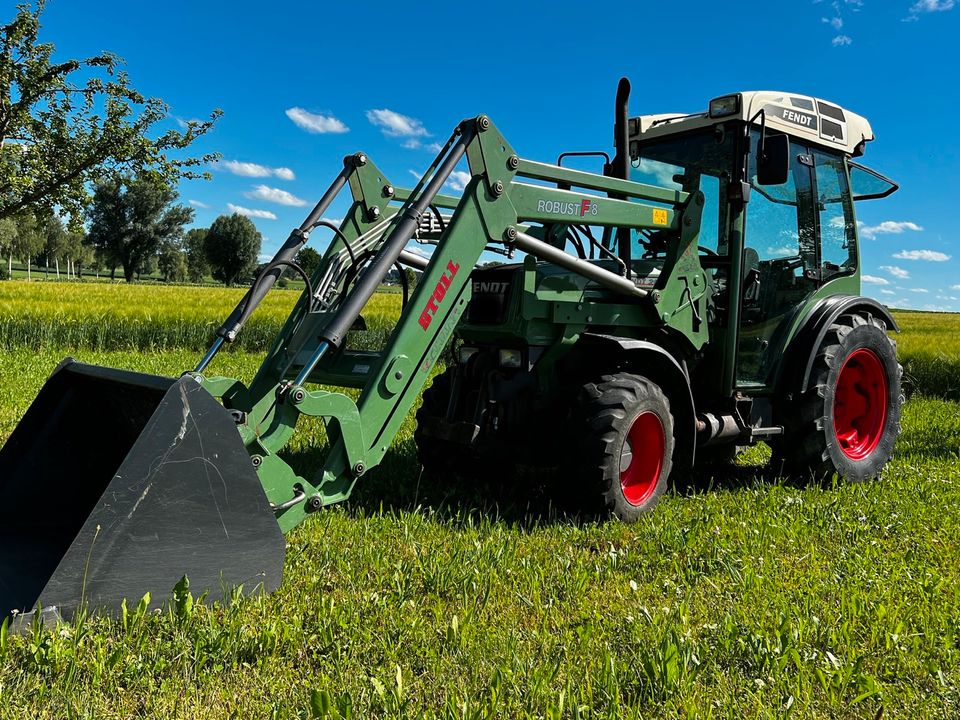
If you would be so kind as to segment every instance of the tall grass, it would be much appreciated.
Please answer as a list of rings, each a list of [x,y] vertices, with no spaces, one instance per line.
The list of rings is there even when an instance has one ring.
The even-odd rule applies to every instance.
[[[41,349],[65,347],[103,351],[150,351],[180,349],[202,350],[211,344],[217,328],[243,296],[244,289],[126,285],[99,283],[33,283],[9,281],[0,283],[0,347]],[[904,332],[896,336],[907,393],[954,399],[960,395],[960,315],[899,311],[894,313]],[[240,350],[261,351],[269,348],[299,296],[299,291],[277,289],[269,294],[244,328],[235,346]],[[374,336],[369,339],[372,345],[384,336],[400,311],[400,294],[379,293],[373,297],[364,316]]]
[[[896,336],[899,357],[904,368],[904,383],[907,391],[934,397],[957,399],[960,395],[960,315],[939,313],[898,311],[894,314],[903,331]]]
[[[199,350],[209,346],[217,329],[243,297],[246,289],[94,283],[34,283],[8,281],[0,283],[0,347],[8,349],[23,347],[37,349],[61,347],[90,349],[98,351],[151,351],[184,348]],[[275,289],[265,299],[242,330],[235,346],[245,350],[265,350],[271,345],[300,295],[299,291]],[[371,329],[384,329],[399,311],[401,297],[397,294],[381,293],[372,298],[368,311]]]

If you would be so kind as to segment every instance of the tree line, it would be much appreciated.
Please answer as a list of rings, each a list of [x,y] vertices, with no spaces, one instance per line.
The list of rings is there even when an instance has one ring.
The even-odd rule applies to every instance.
[[[114,280],[119,273],[127,282],[158,272],[166,282],[201,282],[209,276],[228,285],[248,279],[256,268],[261,246],[261,236],[250,219],[237,214],[219,216],[209,228],[184,229],[194,220],[194,209],[176,203],[177,195],[173,188],[156,175],[146,174],[138,177],[121,176],[94,183],[91,203],[85,208],[81,223],[75,217],[66,222],[53,212],[26,209],[0,220],[0,251],[6,259],[6,275],[11,277],[14,259],[26,266],[28,279],[37,267],[52,269],[58,277],[74,278],[92,272],[108,274]]]

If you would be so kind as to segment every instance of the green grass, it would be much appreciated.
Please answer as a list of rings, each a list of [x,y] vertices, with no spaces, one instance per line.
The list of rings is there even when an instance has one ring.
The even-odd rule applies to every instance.
[[[101,350],[151,351],[186,348],[200,350],[210,346],[216,330],[242,298],[247,289],[239,288],[95,283],[0,281],[0,347],[9,349],[27,347],[35,349],[73,347]],[[300,291],[276,289],[267,296],[248,321],[234,345],[243,350],[265,350],[270,347],[300,295]],[[374,296],[367,314],[370,330],[381,330],[389,326],[388,318],[399,312],[401,297],[398,293],[382,292]]]
[[[907,402],[897,456],[879,481],[824,487],[785,483],[765,470],[762,447],[746,453],[735,467],[697,491],[679,488],[633,527],[558,515],[547,492],[533,483],[509,487],[448,485],[419,476],[409,418],[384,462],[365,477],[348,503],[322,512],[290,534],[284,584],[273,596],[247,598],[227,606],[183,603],[177,608],[129,607],[126,619],[94,619],[17,638],[0,633],[0,718],[64,717],[361,718],[706,718],[959,717],[960,695],[960,404],[920,397]],[[21,347],[10,337],[0,370],[0,442],[8,436],[53,367],[68,351],[29,340]],[[78,348],[68,352],[87,362],[174,376],[197,361],[194,349],[137,352]],[[900,348],[912,358],[954,342],[939,315],[929,327],[904,315]],[[217,356],[216,372],[250,379],[261,355],[234,351]],[[315,427],[308,424],[291,444],[291,457],[309,460]],[[165,296],[147,294],[156,310]],[[197,311],[217,313],[210,301]]]

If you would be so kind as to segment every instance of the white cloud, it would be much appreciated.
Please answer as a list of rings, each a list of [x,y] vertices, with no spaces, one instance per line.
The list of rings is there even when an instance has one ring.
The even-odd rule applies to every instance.
[[[908,279],[910,275],[909,271],[906,270],[897,266],[889,266],[885,265],[880,267],[880,269],[885,271],[889,274],[900,279]]]
[[[956,284],[958,285],[953,285],[952,284],[951,289],[956,290],[960,290],[960,284]]]
[[[908,16],[903,20],[908,22],[918,20],[920,14],[926,13],[947,11],[952,9],[956,4],[955,0],[917,0],[910,8]]]
[[[380,128],[385,135],[392,137],[403,137],[412,138],[429,136],[430,134],[419,120],[388,109],[373,109],[367,111],[366,116],[370,123]]]
[[[425,146],[424,145],[425,149],[431,152],[435,153],[439,153],[443,149],[443,145],[435,142],[436,143],[431,143]]]
[[[434,248],[433,246],[429,246],[430,248],[429,250],[425,249],[422,245],[416,244],[418,245],[411,245],[406,248],[407,252],[427,259],[431,258]]]
[[[263,165],[255,163],[227,160],[216,162],[214,168],[225,170],[235,175],[246,177],[266,177],[275,176],[284,180],[291,180],[295,179],[295,175],[291,169],[283,167],[273,168]]]
[[[177,116],[173,116],[178,126],[182,129],[187,129],[190,127],[191,123],[196,124],[201,123],[204,121],[195,118],[185,119]]]
[[[415,138],[411,138],[402,143],[402,147],[409,149],[419,149],[421,146],[421,142]]]
[[[836,30],[840,30],[843,26],[843,20],[840,16],[836,16],[831,18],[823,17],[821,18],[822,22],[828,24]]]
[[[198,200],[190,199],[189,204],[195,207],[203,209],[207,209],[211,206]]]
[[[914,260],[920,260],[932,262],[944,262],[950,260],[951,256],[938,251],[926,250],[902,250],[892,256],[899,259]]]
[[[306,201],[284,190],[276,188],[272,188],[262,184],[255,186],[254,190],[244,193],[245,197],[279,204],[289,206],[301,207],[307,205]]]
[[[869,284],[882,285],[888,285],[890,284],[888,280],[884,278],[875,276],[867,275],[863,275],[861,278],[862,282]]]
[[[796,255],[798,251],[797,247],[785,245],[786,246],[774,247],[766,247],[766,255],[770,257],[786,257]]]
[[[445,184],[451,189],[458,192],[462,192],[470,181],[472,177],[469,172],[454,170]]]
[[[349,128],[340,120],[332,115],[327,115],[312,113],[298,107],[292,107],[285,111],[286,116],[298,127],[310,133],[317,134],[340,134],[348,132]]]
[[[674,181],[674,175],[684,172],[682,168],[657,161],[641,158],[639,164],[634,166],[640,174],[654,176],[656,184],[671,189],[678,188],[679,184]]]
[[[910,288],[910,292],[918,293],[922,293],[924,294],[929,293],[929,290],[924,288]]]
[[[860,235],[869,239],[875,239],[877,235],[884,234],[901,234],[907,230],[916,232],[923,231],[922,227],[915,223],[910,221],[884,221],[879,224],[874,226],[869,226],[862,223],[859,224]]]
[[[852,38],[847,35],[842,34],[834,37],[831,44],[835,47],[851,45],[853,43]]]
[[[882,289],[881,288],[880,293],[887,295],[896,295],[896,292],[892,290],[886,289]]]
[[[270,211],[257,209],[251,209],[230,203],[227,206],[232,213],[235,213],[249,217],[263,219],[276,220],[277,216]]]

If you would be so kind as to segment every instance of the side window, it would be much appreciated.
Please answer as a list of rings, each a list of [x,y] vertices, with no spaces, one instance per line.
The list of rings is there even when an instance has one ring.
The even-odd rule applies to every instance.
[[[826,280],[833,275],[850,272],[856,269],[857,259],[855,225],[850,191],[843,159],[840,157],[814,150],[816,174],[817,202],[821,243],[821,260],[822,278]]]
[[[726,247],[720,248],[720,201],[721,183],[720,178],[703,173],[700,177],[700,189],[704,194],[704,203],[700,235],[698,241],[699,246],[717,254],[726,254]]]
[[[749,208],[749,228],[747,245],[753,252],[747,251],[748,256],[756,253],[755,258],[759,261],[801,257],[801,247],[798,226],[797,191],[794,174],[790,172],[787,183],[777,186],[758,186],[751,177],[753,188]]]

